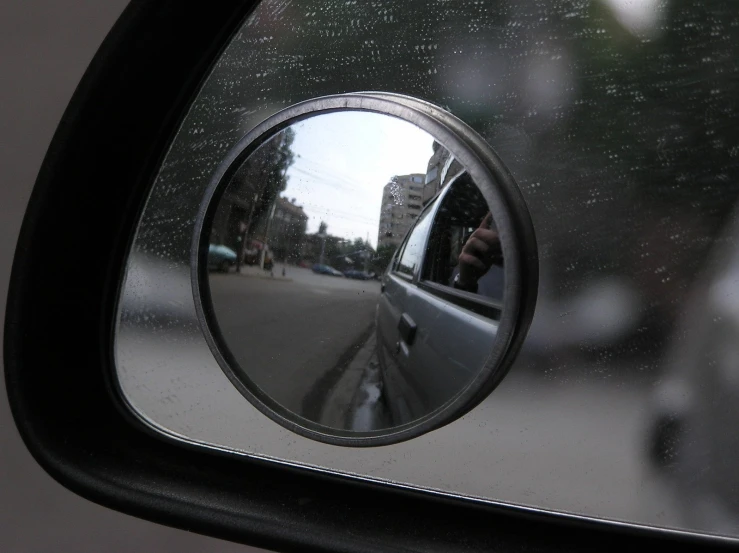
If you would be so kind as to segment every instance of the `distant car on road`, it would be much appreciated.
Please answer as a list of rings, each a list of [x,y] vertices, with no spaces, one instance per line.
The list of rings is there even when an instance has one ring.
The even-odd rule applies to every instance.
[[[369,272],[354,270],[349,270],[344,272],[344,276],[347,278],[361,280],[368,280],[372,278],[372,276]]]
[[[311,269],[315,273],[320,274],[324,274],[332,276],[337,276],[342,277],[345,275],[336,269],[327,265],[321,264],[314,264]]]
[[[237,254],[231,249],[223,245],[210,244],[208,254],[208,270],[217,270],[225,273],[229,271],[231,267],[235,265],[237,260]]]

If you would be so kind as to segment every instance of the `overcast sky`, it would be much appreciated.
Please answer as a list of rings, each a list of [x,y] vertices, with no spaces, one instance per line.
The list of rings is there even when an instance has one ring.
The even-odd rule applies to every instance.
[[[405,121],[388,116],[366,112],[348,111],[315,116],[293,125],[296,135],[292,146],[297,159],[287,172],[288,182],[284,196],[295,199],[309,217],[307,233],[317,232],[321,220],[327,222],[329,234],[352,239],[359,237],[366,238],[376,247],[383,187],[392,176],[414,173],[425,173],[432,150],[433,138],[424,131]]]

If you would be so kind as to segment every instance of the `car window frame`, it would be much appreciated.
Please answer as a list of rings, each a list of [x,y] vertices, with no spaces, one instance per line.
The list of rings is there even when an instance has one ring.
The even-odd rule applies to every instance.
[[[422,278],[425,273],[429,256],[430,239],[442,204],[454,185],[467,171],[462,170],[452,177],[447,185],[435,194],[418,217],[416,223],[410,228],[396,253],[390,274],[399,278],[433,295],[469,311],[496,321],[500,320],[503,309],[503,301],[499,302],[478,294],[457,289],[446,285]],[[428,209],[432,209],[433,213],[428,213],[432,220],[424,240],[421,260],[412,277],[397,270],[399,264],[410,236]]]
[[[417,285],[428,292],[465,309],[494,320],[500,320],[503,308],[503,300],[498,301],[480,294],[457,289],[452,286],[439,283],[429,279],[422,278],[427,272],[428,267],[427,262],[433,252],[429,252],[431,231],[427,241],[424,259],[419,274]],[[444,193],[438,202],[439,207],[434,215],[434,224],[442,205],[454,185],[467,173],[463,170],[454,175],[447,186],[443,189]],[[434,226],[432,222],[432,231]]]
[[[434,196],[419,214],[414,223],[409,229],[400,245],[396,251],[395,257],[392,263],[392,268],[390,274],[413,284],[417,283],[418,278],[425,259],[428,242],[433,226],[433,221],[436,215],[435,207],[439,204],[438,200],[443,190]],[[423,241],[419,262],[412,275],[400,272],[398,269],[408,243],[412,234],[419,224],[424,221],[426,216],[431,217],[431,223]]]

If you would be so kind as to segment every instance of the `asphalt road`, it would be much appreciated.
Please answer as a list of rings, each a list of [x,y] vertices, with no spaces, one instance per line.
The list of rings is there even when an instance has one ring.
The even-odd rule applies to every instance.
[[[279,278],[261,278],[252,272],[245,275],[211,273],[210,280],[213,310],[225,341],[238,364],[260,388],[290,410],[312,420],[318,421],[328,394],[340,378],[343,371],[372,334],[375,311],[381,284],[376,281],[363,281],[317,274],[308,269],[289,267],[285,278],[281,278],[281,265],[274,269]]]

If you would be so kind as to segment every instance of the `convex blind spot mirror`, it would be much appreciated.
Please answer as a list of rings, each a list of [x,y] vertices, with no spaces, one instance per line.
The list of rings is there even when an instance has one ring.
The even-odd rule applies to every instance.
[[[528,326],[535,299],[537,273],[535,243],[531,223],[515,184],[491,149],[463,123],[437,107],[409,98],[379,92],[324,97],[298,104],[271,117],[241,139],[218,169],[200,207],[192,249],[192,284],[200,323],[213,354],[230,380],[251,403],[276,422],[304,436],[336,445],[361,446],[384,445],[409,439],[455,420],[483,400],[504,377]]]

